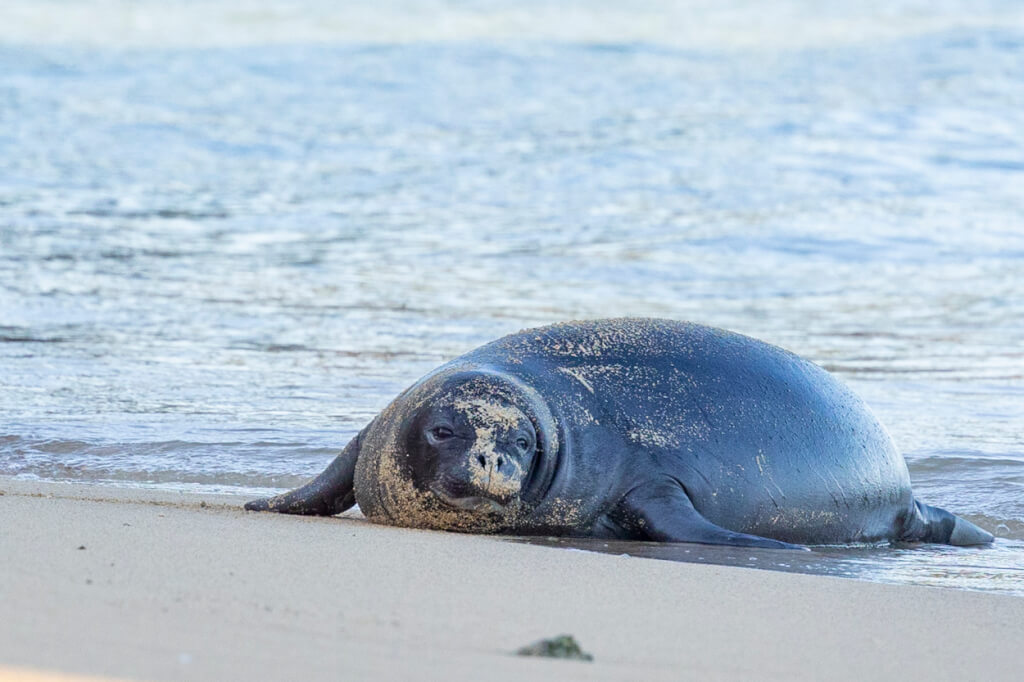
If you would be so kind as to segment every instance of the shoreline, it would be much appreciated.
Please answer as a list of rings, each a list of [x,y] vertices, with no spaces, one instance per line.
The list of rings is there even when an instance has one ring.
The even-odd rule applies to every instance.
[[[0,479],[3,531],[0,535],[0,597],[7,615],[0,627],[0,675],[23,667],[44,673],[160,680],[237,679],[254,675],[270,679],[407,678],[444,675],[450,678],[536,679],[862,679],[866,676],[907,679],[1016,679],[1019,666],[1014,646],[1024,635],[1024,598],[1002,595],[705,564],[658,561],[508,542],[498,538],[374,526],[357,514],[320,518],[248,513],[240,509],[243,497]],[[517,657],[517,648],[564,633],[573,635],[594,658],[593,663]]]

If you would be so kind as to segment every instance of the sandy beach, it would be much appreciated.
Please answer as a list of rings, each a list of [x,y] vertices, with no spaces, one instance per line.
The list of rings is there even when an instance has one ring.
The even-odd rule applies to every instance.
[[[1024,599],[987,594],[586,553],[512,543],[493,538],[373,526],[359,517],[307,518],[243,512],[237,497],[2,480],[0,551],[0,679],[20,679],[27,669],[42,679],[77,679],[65,675],[151,680],[296,679],[734,679],[1018,679],[1021,666],[1016,646],[1024,639]],[[514,656],[516,648],[561,633],[573,634],[594,659],[591,663]]]

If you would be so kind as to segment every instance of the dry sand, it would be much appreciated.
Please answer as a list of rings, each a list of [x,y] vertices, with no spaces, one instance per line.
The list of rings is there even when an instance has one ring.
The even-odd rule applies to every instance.
[[[243,512],[238,498],[0,480],[0,680],[15,679],[26,669],[43,673],[32,679],[76,679],[62,674],[158,680],[514,679],[933,680],[1020,679],[1024,670],[1017,646],[1024,641],[1024,598],[621,557],[516,544],[494,538],[379,527],[357,518],[308,518]],[[591,663],[517,657],[511,653],[520,646],[561,633],[572,633],[595,660]]]

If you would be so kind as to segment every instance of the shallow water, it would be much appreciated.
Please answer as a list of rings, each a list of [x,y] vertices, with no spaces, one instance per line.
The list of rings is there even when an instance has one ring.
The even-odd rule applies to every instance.
[[[990,547],[957,548],[944,545],[892,545],[888,544],[816,546],[806,551],[772,550],[676,543],[629,542],[579,538],[536,537],[532,538],[510,538],[513,542],[634,557],[691,563],[711,564],[869,580],[876,582],[964,589],[1024,597],[1024,567],[1018,562],[1024,544],[1019,541],[999,539]]]
[[[11,0],[0,11],[0,475],[251,494],[292,487],[314,473],[398,391],[441,362],[511,330],[562,319],[627,315],[672,317],[728,327],[784,346],[833,370],[867,399],[905,451],[919,498],[960,512],[1005,539],[992,550],[845,550],[862,578],[941,584],[1024,594],[1015,567],[1024,566],[1024,14],[1015,3],[784,3],[768,15],[755,3],[643,3],[628,11],[612,3],[577,4],[394,2],[338,9],[336,3],[228,3]]]

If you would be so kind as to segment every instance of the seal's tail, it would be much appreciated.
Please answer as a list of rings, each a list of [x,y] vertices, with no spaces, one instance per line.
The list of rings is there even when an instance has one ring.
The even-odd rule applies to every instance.
[[[965,546],[993,543],[993,535],[970,522],[943,509],[915,501],[912,514],[902,538],[902,540]]]

